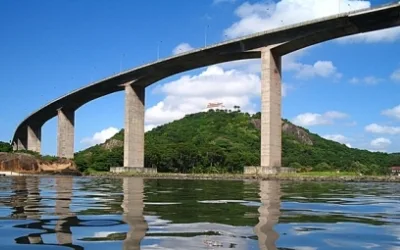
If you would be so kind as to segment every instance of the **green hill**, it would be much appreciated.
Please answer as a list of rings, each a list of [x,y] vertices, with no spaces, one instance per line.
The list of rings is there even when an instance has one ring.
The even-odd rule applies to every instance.
[[[159,172],[211,172],[215,173],[230,172],[242,172],[244,166],[259,166],[260,158],[260,113],[253,115],[239,112],[211,111],[188,115],[182,119],[158,127],[145,134],[145,167],[157,167]],[[311,170],[322,171],[330,170],[355,171],[367,174],[385,174],[390,166],[400,164],[400,155],[375,152],[349,148],[342,144],[325,139],[302,128],[291,124],[288,120],[283,120],[283,165],[309,171]],[[75,154],[75,161],[81,171],[95,170],[100,171],[108,171],[111,166],[123,166],[123,130],[103,144],[97,145]]]

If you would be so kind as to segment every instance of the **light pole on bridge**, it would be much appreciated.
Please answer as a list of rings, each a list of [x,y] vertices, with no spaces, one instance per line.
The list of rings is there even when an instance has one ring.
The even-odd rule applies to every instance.
[[[207,32],[209,27],[208,23],[205,27],[204,36],[204,47],[208,46],[207,45]]]

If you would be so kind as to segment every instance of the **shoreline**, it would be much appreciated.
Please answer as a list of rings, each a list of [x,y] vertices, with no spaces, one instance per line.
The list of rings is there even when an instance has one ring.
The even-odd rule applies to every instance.
[[[248,181],[252,181],[275,180],[293,182],[377,182],[396,183],[400,183],[400,176],[367,176],[345,175],[314,175],[292,174],[257,175],[233,174],[194,174],[190,173],[186,174],[182,173],[146,173],[134,172],[122,173],[98,172],[87,174],[73,175],[58,173],[31,173],[18,173],[14,172],[13,175],[2,175],[2,177],[30,176],[45,177],[67,177],[65,176],[75,177],[110,178],[115,178],[134,177],[146,179],[159,179],[182,180],[207,180]]]
[[[120,173],[100,172],[85,175],[84,173],[82,176],[89,177],[119,178],[128,177],[140,177],[146,179],[155,179],[188,180],[230,180],[234,181],[247,180],[255,180],[253,181],[268,180],[293,181],[310,182],[320,181],[323,182],[330,182],[334,181],[339,182],[379,182],[400,183],[400,176],[339,176],[341,175],[333,176],[310,176],[298,174],[289,174],[267,175],[255,175],[233,174],[194,174],[172,173],[154,173],[150,174],[146,173]]]

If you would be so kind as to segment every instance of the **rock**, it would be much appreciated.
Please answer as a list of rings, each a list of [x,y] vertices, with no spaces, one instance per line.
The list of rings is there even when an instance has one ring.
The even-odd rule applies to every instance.
[[[313,142],[310,137],[307,131],[302,128],[296,126],[290,123],[283,121],[282,124],[282,132],[293,136],[300,142],[307,145],[313,145]]]
[[[282,120],[282,132],[286,134],[291,135],[296,138],[296,140],[303,144],[309,145],[313,146],[313,142],[309,135],[309,134],[306,130],[288,122],[286,120]],[[261,128],[261,123],[260,119],[252,119],[251,122],[259,131]]]
[[[106,141],[102,146],[104,149],[108,150],[112,150],[114,148],[118,147],[122,147],[124,146],[124,142],[116,139],[110,139]]]
[[[78,175],[82,175],[77,169],[75,164],[72,160],[64,159],[59,159],[52,161],[48,161],[40,159],[36,156],[24,153],[0,153],[0,171],[7,172],[14,172],[28,174],[57,174]]]

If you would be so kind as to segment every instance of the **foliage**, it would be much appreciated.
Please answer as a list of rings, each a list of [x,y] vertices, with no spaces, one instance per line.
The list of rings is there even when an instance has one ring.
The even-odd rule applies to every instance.
[[[145,167],[152,168],[157,168],[159,172],[188,173],[241,173],[244,166],[258,166],[260,161],[260,132],[258,128],[260,113],[252,115],[238,111],[230,112],[219,110],[188,115],[182,119],[158,127],[146,133],[145,138]],[[311,141],[312,145],[305,143],[293,133],[283,132],[283,166],[293,167],[303,172],[316,171],[336,171],[359,172],[365,174],[383,174],[387,172],[388,168],[393,165],[400,165],[400,154],[389,154],[349,148],[342,144],[333,141],[327,140],[300,127],[294,127],[298,130],[304,131]],[[115,147],[109,150],[100,144],[75,154],[75,161],[80,171],[108,171],[110,167],[123,165],[123,147]],[[123,129],[112,138],[123,141]],[[283,120],[284,123],[290,124],[288,120]]]
[[[12,152],[13,150],[13,149],[10,143],[0,141],[0,152]]]

